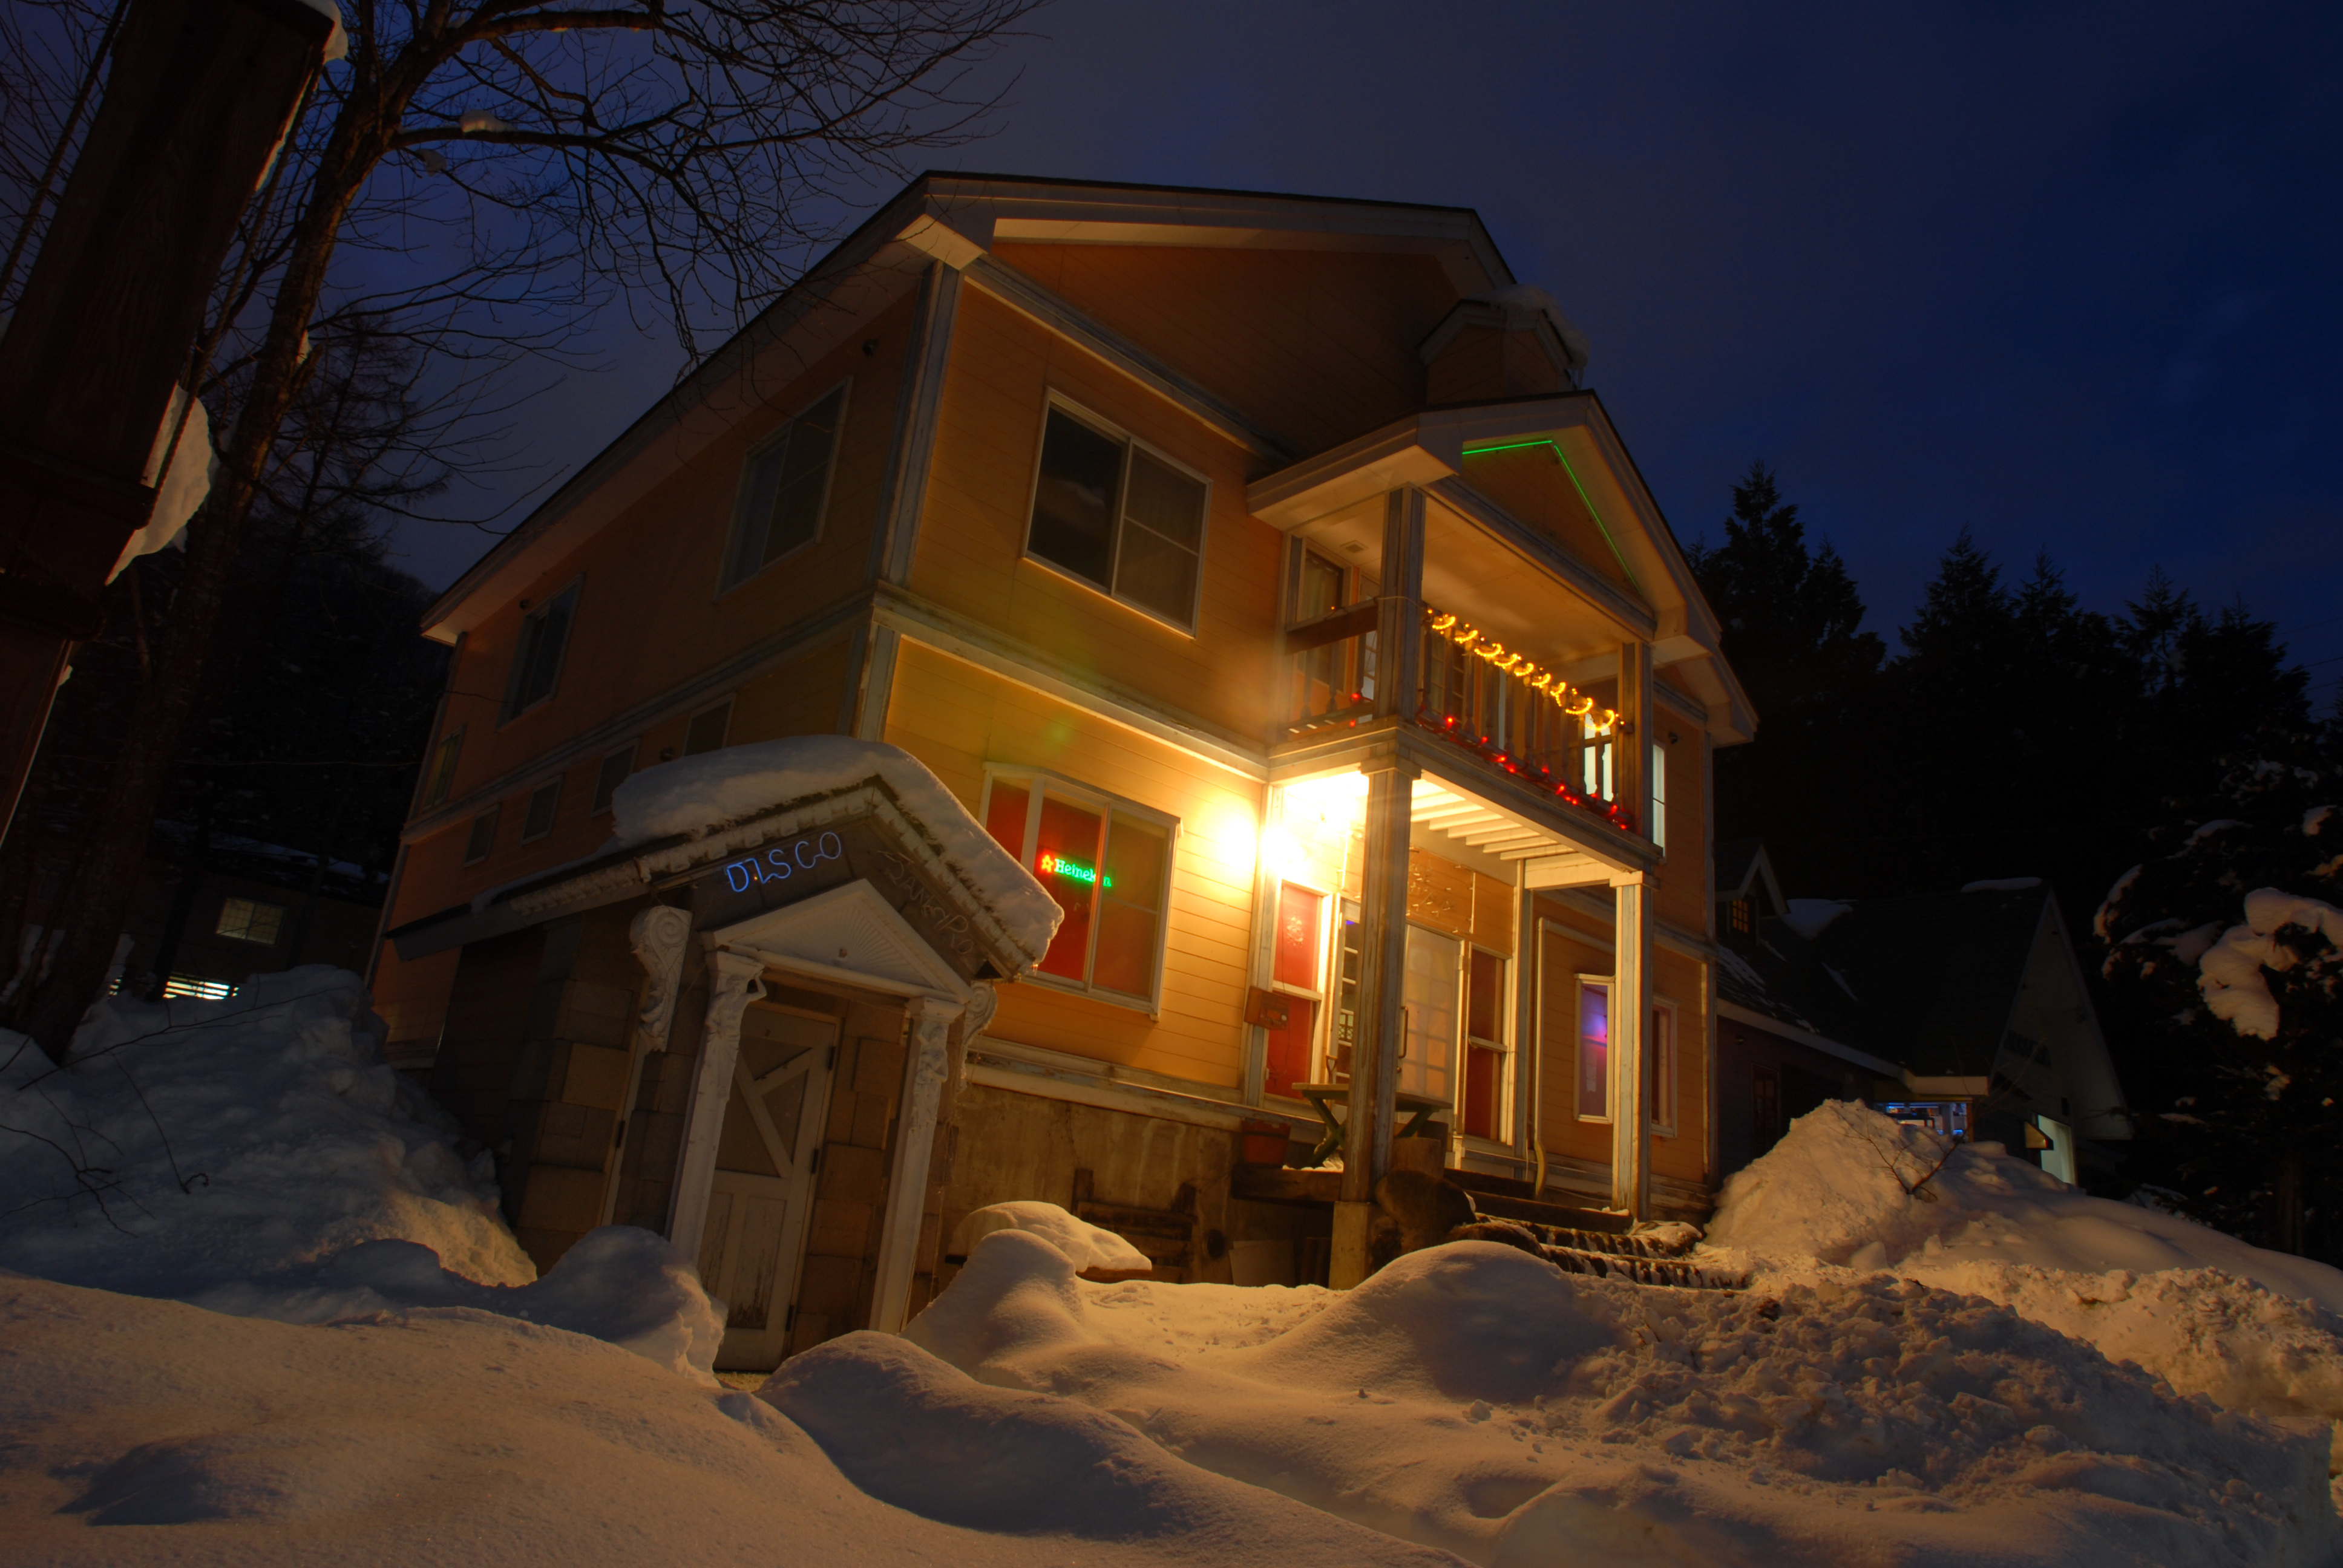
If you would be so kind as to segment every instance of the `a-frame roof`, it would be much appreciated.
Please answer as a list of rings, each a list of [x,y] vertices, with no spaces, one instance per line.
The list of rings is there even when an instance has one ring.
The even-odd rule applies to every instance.
[[[1510,286],[1516,281],[1477,214],[1468,208],[1345,198],[988,174],[927,172],[912,181],[810,268],[799,281],[680,380],[448,588],[423,617],[425,634],[449,643],[520,588],[515,586],[574,548],[729,427],[742,410],[741,383],[765,367],[782,378],[832,349],[868,315],[911,291],[932,261],[962,269],[981,262],[991,245],[1008,241],[1191,246],[1199,247],[1355,251],[1427,256],[1437,261],[1461,296]]]

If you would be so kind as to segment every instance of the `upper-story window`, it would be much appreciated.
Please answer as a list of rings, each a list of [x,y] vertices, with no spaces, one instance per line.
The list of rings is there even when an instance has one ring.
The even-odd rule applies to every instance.
[[[435,750],[427,779],[422,804],[426,809],[444,805],[448,798],[465,733],[464,729],[460,727],[452,733],[442,739]]]
[[[581,586],[574,581],[559,593],[528,610],[521,629],[508,678],[503,719],[510,719],[549,698],[556,688]]]
[[[841,383],[749,453],[744,465],[722,586],[728,589],[818,538],[828,498],[848,390]]]
[[[1026,547],[1028,555],[1185,631],[1195,628],[1208,483],[1102,423],[1053,403],[1048,410]]]

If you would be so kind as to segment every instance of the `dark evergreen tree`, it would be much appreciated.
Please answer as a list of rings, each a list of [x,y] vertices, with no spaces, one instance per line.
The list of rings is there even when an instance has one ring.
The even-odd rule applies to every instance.
[[[1723,838],[1765,836],[1777,859],[1797,874],[1836,885],[1851,869],[1840,863],[1835,839],[1786,826],[1818,824],[1815,801],[1844,792],[1862,769],[1862,758],[1843,744],[1869,723],[1885,647],[1878,637],[1861,628],[1865,608],[1843,560],[1826,541],[1810,548],[1795,505],[1783,500],[1774,473],[1758,461],[1734,488],[1734,511],[1723,521],[1724,541],[1714,547],[1699,539],[1686,552],[1696,578],[1723,625],[1723,648],[1760,717],[1761,740],[1718,754],[1717,833]]]
[[[2290,737],[2293,758],[2260,756],[2232,765],[2202,810],[2181,814],[2153,833],[2150,858],[2118,879],[2094,921],[2106,950],[2104,1016],[2139,1130],[2128,1162],[2133,1177],[2209,1224],[2267,1246],[2343,1262],[2343,775],[2331,727],[2325,738],[2307,729]]]

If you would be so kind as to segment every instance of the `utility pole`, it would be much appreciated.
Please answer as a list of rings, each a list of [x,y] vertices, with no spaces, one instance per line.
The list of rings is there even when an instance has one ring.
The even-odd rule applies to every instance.
[[[100,595],[131,535],[146,524],[156,495],[142,480],[174,389],[179,384],[237,223],[321,65],[336,21],[303,0],[133,0],[115,45],[106,93],[0,347],[0,834],[11,820],[74,646],[104,630]]]

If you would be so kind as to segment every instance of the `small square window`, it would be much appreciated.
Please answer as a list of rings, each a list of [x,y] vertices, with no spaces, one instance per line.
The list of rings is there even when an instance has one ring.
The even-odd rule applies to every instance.
[[[724,701],[693,715],[688,727],[683,752],[686,757],[720,749],[725,745],[733,701],[729,697]]]
[[[598,816],[611,809],[616,790],[633,771],[638,742],[630,740],[626,746],[604,756],[598,771],[589,815]]]
[[[545,836],[552,829],[557,813],[560,790],[560,781],[558,778],[535,789],[528,799],[520,841],[526,843]]]
[[[1053,406],[1047,414],[1027,542],[1028,554],[1185,631],[1194,628],[1208,492],[1205,482],[1144,450],[1133,442]]]
[[[236,940],[273,946],[280,939],[286,910],[282,905],[236,897],[225,899],[216,928],[216,934]]]
[[[426,808],[437,807],[445,803],[448,798],[464,737],[464,729],[460,727],[440,741],[432,757],[423,803]]]
[[[499,802],[474,817],[470,824],[464,860],[467,865],[485,859],[493,849],[501,809]]]

